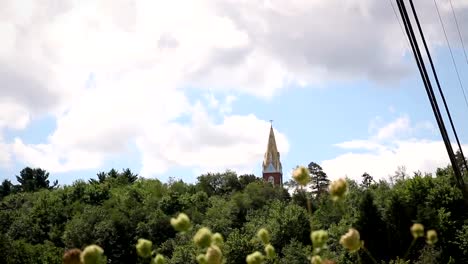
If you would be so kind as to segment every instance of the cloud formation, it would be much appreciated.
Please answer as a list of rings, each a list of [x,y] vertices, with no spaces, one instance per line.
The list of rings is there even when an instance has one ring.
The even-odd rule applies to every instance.
[[[322,161],[322,166],[329,176],[334,179],[346,176],[360,182],[362,173],[367,172],[376,179],[386,179],[401,166],[405,166],[409,174],[417,171],[433,173],[438,168],[447,166],[450,162],[443,141],[439,140],[431,140],[418,138],[419,134],[425,130],[434,131],[433,127],[424,122],[413,124],[407,116],[402,116],[389,123],[384,125],[367,139],[361,140],[351,140],[334,145],[348,152],[331,159]]]
[[[234,1],[230,0],[214,1],[159,1],[149,0],[59,1],[5,0],[0,7],[0,36],[4,41],[0,47],[0,126],[16,129],[25,129],[30,121],[44,115],[52,115],[56,120],[56,129],[43,144],[31,144],[20,138],[4,143],[10,147],[0,148],[3,163],[8,163],[12,154],[20,162],[48,167],[50,171],[66,171],[97,167],[110,157],[126,152],[131,144],[136,144],[141,153],[145,174],[160,173],[172,166],[190,166],[200,168],[227,166],[248,169],[253,160],[258,161],[266,122],[253,115],[238,116],[231,114],[231,104],[239,93],[268,99],[290,85],[309,86],[334,81],[369,80],[378,83],[397,81],[408,73],[408,65],[403,58],[406,47],[405,40],[387,1],[357,0]],[[429,38],[439,45],[441,32],[437,31],[434,11],[427,2],[421,0],[416,3],[421,7]],[[214,91],[220,96],[200,105],[189,101],[188,89],[205,89],[208,94]],[[282,152],[288,152],[287,138],[278,131],[279,142],[283,142]],[[216,111],[223,119],[216,123],[209,111]],[[456,12],[466,13],[468,6],[459,4]],[[386,137],[397,127],[376,137]],[[192,121],[188,124],[179,121],[182,117]],[[175,160],[183,156],[184,165]],[[443,7],[443,14],[448,14],[449,10]],[[93,85],[87,85],[93,75]]]

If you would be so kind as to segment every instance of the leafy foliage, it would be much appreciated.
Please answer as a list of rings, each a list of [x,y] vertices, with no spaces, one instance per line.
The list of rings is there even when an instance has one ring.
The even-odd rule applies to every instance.
[[[50,185],[48,172],[38,169],[25,169],[20,174],[17,186],[5,180],[0,187],[0,263],[61,263],[63,253],[69,249],[76,248],[83,249],[86,245],[95,244],[100,246],[106,254],[108,263],[147,263],[137,255],[135,247],[139,238],[149,239],[153,244],[154,254],[163,254],[167,263],[196,263],[196,257],[202,252],[194,244],[192,238],[202,225],[221,234],[225,239],[222,250],[226,263],[245,263],[247,255],[255,251],[264,252],[264,245],[254,236],[261,227],[270,231],[270,243],[275,248],[278,263],[310,263],[309,257],[313,255],[310,230],[326,229],[330,240],[321,254],[323,259],[331,259],[339,263],[356,263],[359,257],[363,263],[374,263],[364,250],[352,255],[340,243],[340,238],[352,227],[359,231],[367,251],[379,261],[387,263],[429,263],[435,259],[440,263],[465,263],[468,259],[468,234],[467,209],[459,189],[455,187],[451,168],[440,168],[435,176],[417,174],[398,178],[393,184],[381,180],[370,184],[359,184],[347,178],[347,198],[334,202],[328,192],[329,181],[321,168],[312,164],[312,189],[302,188],[290,193],[284,188],[265,183],[253,175],[238,175],[232,171],[201,175],[194,184],[173,180],[163,183],[156,179],[143,179],[129,171],[119,172],[115,170],[98,174],[98,179],[87,182],[77,181],[69,186]],[[421,223],[428,229],[437,230],[439,240],[436,245],[427,245],[423,238],[413,242],[409,228],[414,223]],[[169,221],[181,212],[187,213],[192,222],[192,227],[183,234],[176,232]]]
[[[312,193],[316,195],[317,197],[321,195],[327,191],[328,186],[330,182],[327,175],[326,174],[323,170],[321,166],[314,162],[310,162],[308,166],[308,169],[311,175],[312,179],[311,183]]]

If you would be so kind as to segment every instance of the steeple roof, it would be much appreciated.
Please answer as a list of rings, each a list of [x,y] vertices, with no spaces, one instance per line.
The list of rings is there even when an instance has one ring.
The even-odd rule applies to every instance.
[[[282,166],[280,160],[280,155],[277,148],[274,132],[272,125],[271,124],[268,142],[267,149],[264,156],[263,167],[263,172],[277,172],[282,173]]]

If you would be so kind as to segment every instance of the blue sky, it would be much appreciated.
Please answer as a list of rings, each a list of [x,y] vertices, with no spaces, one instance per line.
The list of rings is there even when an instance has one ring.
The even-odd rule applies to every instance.
[[[332,179],[345,176],[357,179],[366,171],[377,178],[386,178],[400,166],[406,166],[408,172],[419,170],[429,172],[449,162],[423,86],[411,55],[405,52],[405,39],[390,8],[382,3],[350,1],[348,6],[341,6],[339,1],[328,1],[263,4],[244,2],[235,6],[230,0],[215,4],[205,1],[194,2],[189,16],[178,1],[160,7],[162,14],[155,14],[159,4],[142,1],[122,1],[117,5],[95,6],[92,2],[58,7],[51,5],[37,6],[31,2],[27,12],[10,1],[9,17],[0,22],[0,34],[14,36],[15,42],[0,53],[0,115],[0,179],[12,179],[25,166],[40,167],[49,171],[62,184],[71,184],[74,180],[94,177],[98,171],[127,168],[144,176],[166,180],[172,176],[192,183],[200,173],[231,169],[260,176],[262,156],[266,148],[270,120],[272,118],[282,159],[285,181],[293,167],[313,161],[321,164]],[[422,1],[416,1],[422,10],[421,19],[428,34],[439,74],[462,144],[468,141],[468,108],[464,101],[442,33],[430,5]],[[463,84],[468,87],[468,69],[449,15],[451,11],[443,9]],[[455,6],[460,17],[468,17],[468,3]],[[336,23],[337,31],[325,30],[327,24]],[[28,29],[26,35],[18,32],[20,24]],[[36,13],[48,14],[47,19],[38,20]],[[337,11],[342,19],[328,21]],[[258,17],[260,22],[251,21],[248,17]],[[37,46],[29,44],[33,38],[37,40]]]

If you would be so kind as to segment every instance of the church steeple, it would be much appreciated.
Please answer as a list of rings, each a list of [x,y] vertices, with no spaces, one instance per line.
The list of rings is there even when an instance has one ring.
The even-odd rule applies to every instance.
[[[278,151],[275,138],[274,131],[271,124],[270,130],[267,147],[267,149],[265,153],[263,162],[262,167],[263,177],[266,181],[274,183],[276,185],[282,185],[282,167],[280,159],[280,154]]]

